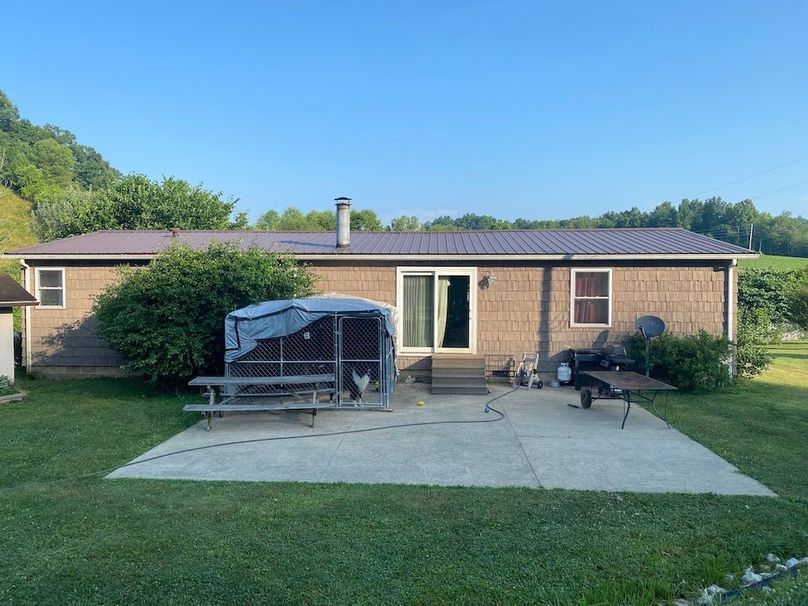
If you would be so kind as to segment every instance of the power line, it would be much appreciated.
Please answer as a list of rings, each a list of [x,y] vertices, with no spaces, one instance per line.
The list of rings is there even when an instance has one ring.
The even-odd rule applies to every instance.
[[[806,180],[795,184],[779,189],[762,194],[755,196],[751,196],[750,199],[758,199],[770,195],[777,193],[795,188],[802,185],[808,184],[808,180]]]
[[[761,175],[765,174],[784,167],[789,166],[808,159],[808,155],[790,161],[755,173],[754,173],[720,185],[697,193],[693,195],[693,198],[697,198],[698,196],[730,186]]]

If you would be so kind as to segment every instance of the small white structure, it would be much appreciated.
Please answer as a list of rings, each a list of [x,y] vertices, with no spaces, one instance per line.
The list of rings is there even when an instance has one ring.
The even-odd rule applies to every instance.
[[[23,288],[9,276],[0,274],[0,376],[7,376],[12,383],[14,379],[14,346],[13,307],[38,305],[36,298]]]

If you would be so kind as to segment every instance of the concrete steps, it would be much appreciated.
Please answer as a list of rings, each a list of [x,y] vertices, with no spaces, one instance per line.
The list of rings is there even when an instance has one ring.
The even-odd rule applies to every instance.
[[[489,393],[485,380],[485,357],[467,354],[437,354],[432,356],[432,376],[431,393],[438,394],[483,395]]]

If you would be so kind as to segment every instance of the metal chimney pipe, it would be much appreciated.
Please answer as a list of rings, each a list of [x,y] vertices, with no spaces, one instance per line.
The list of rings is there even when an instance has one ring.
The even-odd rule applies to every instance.
[[[337,240],[336,244],[337,248],[342,248],[350,246],[350,207],[351,198],[347,197],[339,197],[335,199],[337,209],[336,212],[336,236]]]

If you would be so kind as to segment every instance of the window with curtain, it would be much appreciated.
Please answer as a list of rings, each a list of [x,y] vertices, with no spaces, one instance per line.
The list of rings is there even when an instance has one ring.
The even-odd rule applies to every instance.
[[[40,302],[40,307],[64,307],[65,302],[64,291],[64,269],[37,269],[37,276],[38,298]]]
[[[611,274],[610,270],[573,270],[572,290],[573,310],[573,324],[580,325],[610,325],[610,318]]]
[[[430,275],[404,275],[403,280],[403,328],[402,343],[403,347],[422,348],[429,348],[433,346],[434,292],[434,277]]]

